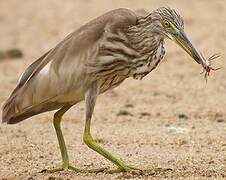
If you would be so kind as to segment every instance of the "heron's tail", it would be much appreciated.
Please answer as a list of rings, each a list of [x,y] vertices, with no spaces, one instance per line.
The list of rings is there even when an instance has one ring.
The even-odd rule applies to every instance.
[[[9,98],[6,101],[2,108],[2,123],[13,124],[15,124],[28,118],[36,114],[38,114],[38,112],[35,112],[31,110],[27,110],[19,111],[17,107],[18,106],[17,99],[17,94],[13,92]]]
[[[19,111],[17,107],[18,105],[16,96],[13,96],[13,93],[10,98],[6,101],[2,108],[2,123],[13,124],[15,124],[20,122],[31,117],[32,116],[39,114],[48,110],[49,109],[44,109],[28,107],[20,110]]]
[[[31,117],[32,116],[39,114],[43,112],[42,110],[36,111],[32,108],[28,108],[27,110],[19,111],[17,109],[17,104],[15,100],[15,98],[12,98],[10,97],[3,106],[2,111],[2,123],[13,124],[19,123],[20,122]]]
[[[15,100],[16,98],[11,96],[5,103],[2,108],[2,123],[13,124],[14,124],[23,120],[22,117],[17,115],[16,110],[16,104]]]
[[[19,106],[17,100],[17,95],[16,95],[13,93],[5,103],[2,108],[2,123],[13,124],[15,124],[31,117],[35,115],[49,111],[52,111],[60,108],[64,105],[61,104],[55,103],[47,103],[46,106],[42,106],[42,104],[41,103],[36,106],[28,106],[19,110],[18,109]],[[20,99],[19,101],[22,99],[18,98]]]

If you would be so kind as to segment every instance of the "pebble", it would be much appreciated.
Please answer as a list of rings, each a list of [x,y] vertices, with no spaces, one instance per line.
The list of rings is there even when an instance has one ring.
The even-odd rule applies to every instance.
[[[14,48],[7,50],[5,53],[7,57],[12,59],[21,58],[23,57],[23,54],[21,50],[17,48]]]
[[[133,108],[135,106],[132,104],[126,104],[125,107],[129,108]]]
[[[151,114],[147,112],[141,112],[140,115],[143,116],[151,116]]]
[[[34,177],[30,177],[26,180],[35,180],[35,178]]]
[[[225,120],[223,119],[217,119],[216,122],[221,123],[225,122]]]
[[[1,51],[0,49],[0,60],[4,60],[8,58],[11,59],[16,59],[21,58],[23,57],[23,53],[20,49],[16,48],[12,48],[5,51]]]
[[[120,110],[120,112],[116,115],[119,116],[133,116],[133,114],[126,110]]]
[[[169,133],[180,134],[185,134],[189,133],[189,129],[187,128],[176,126],[169,126],[168,128],[167,126],[167,130]]]
[[[188,120],[190,118],[185,114],[179,114],[178,117],[180,120]]]

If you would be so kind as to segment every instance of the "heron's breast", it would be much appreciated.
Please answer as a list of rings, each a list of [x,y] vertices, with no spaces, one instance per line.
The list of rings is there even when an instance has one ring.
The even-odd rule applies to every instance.
[[[157,66],[163,58],[163,57],[165,54],[164,46],[161,42],[160,44],[156,50],[149,56],[143,61],[140,62],[142,63],[137,63],[137,67],[136,68],[132,73],[133,78],[137,79],[141,79],[148,74],[157,67]]]
[[[155,60],[156,58],[156,61],[160,61],[163,57],[165,54],[165,50],[163,45],[162,42],[158,48],[157,47],[156,53],[154,57]]]

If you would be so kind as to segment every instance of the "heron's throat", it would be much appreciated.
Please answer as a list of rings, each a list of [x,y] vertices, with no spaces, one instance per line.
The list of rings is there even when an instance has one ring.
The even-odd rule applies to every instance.
[[[149,54],[157,50],[161,43],[162,44],[163,44],[164,38],[162,35],[152,30],[152,25],[147,23],[145,21],[141,23],[138,22],[138,24],[128,29],[127,33],[129,41],[129,42],[133,48],[137,50],[139,53],[144,55],[145,54],[149,53]]]

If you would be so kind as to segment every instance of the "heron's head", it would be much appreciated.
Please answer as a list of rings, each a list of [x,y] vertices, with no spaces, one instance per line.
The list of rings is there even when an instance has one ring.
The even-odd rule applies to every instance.
[[[174,10],[169,8],[162,7],[152,12],[149,16],[151,20],[153,30],[157,33],[174,41],[175,42],[187,52],[196,62],[200,64],[202,60],[199,54],[187,37],[184,31],[184,22],[182,17]]]

